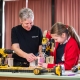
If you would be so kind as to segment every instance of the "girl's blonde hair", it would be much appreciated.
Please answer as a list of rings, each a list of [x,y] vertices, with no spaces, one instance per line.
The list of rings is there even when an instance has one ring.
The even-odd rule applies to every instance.
[[[62,34],[62,33],[66,33],[68,37],[70,35],[72,37],[77,41],[77,42],[80,49],[80,40],[79,36],[73,27],[68,25],[63,24],[59,22],[60,23],[56,23],[52,26],[51,30],[51,34],[63,35]]]

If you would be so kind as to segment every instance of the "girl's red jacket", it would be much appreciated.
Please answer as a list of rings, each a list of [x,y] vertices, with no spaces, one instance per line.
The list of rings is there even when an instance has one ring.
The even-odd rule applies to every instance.
[[[71,70],[71,68],[78,64],[79,55],[80,53],[78,45],[75,39],[71,37],[67,43],[66,44],[64,52],[64,63],[60,63],[58,64],[63,64],[65,68],[65,70]],[[50,54],[53,56],[54,56],[54,64],[48,64],[47,68],[48,67],[49,68],[53,68],[56,64],[55,65],[56,55],[56,50],[58,46],[59,43],[56,43],[56,45],[55,49],[53,53]]]

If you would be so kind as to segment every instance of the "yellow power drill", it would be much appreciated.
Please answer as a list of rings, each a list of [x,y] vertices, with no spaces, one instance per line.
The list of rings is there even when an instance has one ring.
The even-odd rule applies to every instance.
[[[37,75],[45,73],[54,73],[59,76],[62,76],[62,71],[63,73],[62,69],[63,70],[61,66],[59,65],[55,66],[54,68],[50,69],[46,69],[42,68],[44,69],[36,68],[34,69],[33,72],[36,76]]]
[[[1,61],[0,65],[2,66],[6,65],[4,64],[5,58],[6,58],[8,54],[10,54],[14,53],[14,51],[10,49],[0,49],[0,55]]]
[[[72,68],[72,72],[78,72],[79,69],[80,71],[80,64],[78,67],[77,65]]]

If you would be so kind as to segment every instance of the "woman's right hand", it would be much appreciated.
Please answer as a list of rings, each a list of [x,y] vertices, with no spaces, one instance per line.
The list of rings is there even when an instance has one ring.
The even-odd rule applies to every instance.
[[[32,62],[38,58],[32,53],[29,53],[28,55],[27,53],[25,57],[28,62]]]

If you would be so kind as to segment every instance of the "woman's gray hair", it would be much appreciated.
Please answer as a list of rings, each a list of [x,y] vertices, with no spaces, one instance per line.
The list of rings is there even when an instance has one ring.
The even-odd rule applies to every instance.
[[[21,9],[19,13],[19,17],[24,20],[29,19],[34,20],[34,15],[33,11],[29,8],[25,8]]]

